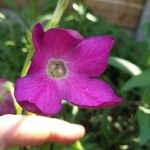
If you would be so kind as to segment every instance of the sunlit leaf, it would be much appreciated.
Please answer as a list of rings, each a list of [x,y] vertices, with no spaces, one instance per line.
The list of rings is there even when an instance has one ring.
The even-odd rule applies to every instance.
[[[142,102],[141,100],[141,105],[138,107],[137,116],[139,127],[140,144],[143,145],[147,143],[150,139],[150,88],[147,88],[143,95]]]
[[[142,71],[138,66],[127,60],[117,57],[111,56],[109,60],[109,64],[114,67],[122,71],[131,75],[139,75]]]
[[[122,89],[122,91],[132,90],[130,89],[137,87],[142,87],[150,85],[150,70],[146,70],[148,71],[145,71],[139,75],[133,77],[128,80],[124,85]]]

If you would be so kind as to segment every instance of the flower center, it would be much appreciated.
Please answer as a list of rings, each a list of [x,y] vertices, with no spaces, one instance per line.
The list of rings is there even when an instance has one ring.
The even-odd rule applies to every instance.
[[[59,78],[63,77],[66,73],[67,72],[65,66],[63,62],[54,60],[55,61],[51,61],[48,63],[47,70],[47,74],[51,77],[55,78]]]

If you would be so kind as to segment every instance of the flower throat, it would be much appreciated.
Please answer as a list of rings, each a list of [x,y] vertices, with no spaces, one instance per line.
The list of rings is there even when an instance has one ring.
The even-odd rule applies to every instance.
[[[47,72],[48,76],[55,78],[60,78],[66,75],[66,69],[63,63],[64,62],[58,61],[54,60],[56,61],[50,61],[48,64],[47,68]]]

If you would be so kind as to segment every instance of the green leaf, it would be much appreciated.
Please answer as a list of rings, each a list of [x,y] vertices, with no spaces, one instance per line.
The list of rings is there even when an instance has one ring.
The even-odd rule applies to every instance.
[[[150,85],[150,70],[146,70],[148,71],[145,71],[139,75],[133,77],[128,80],[124,85],[122,89],[122,91],[127,91],[132,89],[133,88],[138,87],[142,87]]]
[[[114,67],[122,71],[131,75],[139,75],[142,71],[138,66],[127,60],[117,57],[111,56],[109,59],[109,64]]]
[[[147,88],[143,95],[142,102],[141,100],[141,105],[138,107],[137,116],[139,126],[140,132],[139,131],[140,140],[140,144],[143,145],[147,143],[150,139],[150,88]]]

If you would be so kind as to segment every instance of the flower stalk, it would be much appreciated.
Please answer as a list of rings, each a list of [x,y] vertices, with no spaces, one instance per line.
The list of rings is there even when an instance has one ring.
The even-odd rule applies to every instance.
[[[28,70],[31,63],[31,60],[33,56],[34,52],[34,50],[33,49],[29,50],[29,51],[25,60],[25,62],[21,72],[21,77],[25,76],[26,75]]]
[[[30,46],[28,50],[28,53],[25,60],[21,73],[21,77],[25,76],[26,75],[31,63],[31,59],[32,59],[34,52],[34,48],[33,50],[31,43]],[[30,41],[32,41],[32,36],[31,32],[27,30],[26,32],[27,36],[27,40]]]
[[[50,28],[57,27],[59,23],[64,12],[68,6],[70,2],[70,0],[59,0],[56,7],[54,12],[51,18],[51,19],[47,24],[45,28],[46,30]]]

